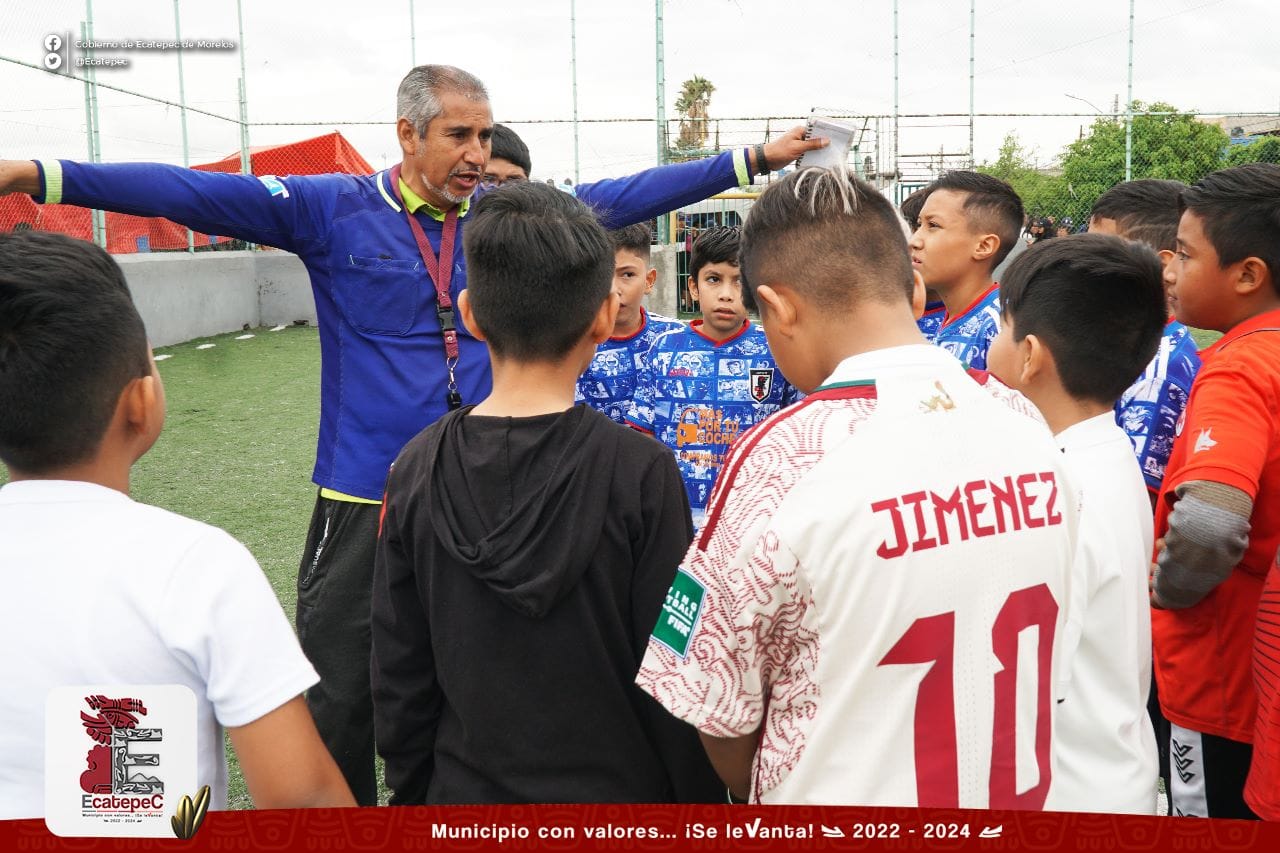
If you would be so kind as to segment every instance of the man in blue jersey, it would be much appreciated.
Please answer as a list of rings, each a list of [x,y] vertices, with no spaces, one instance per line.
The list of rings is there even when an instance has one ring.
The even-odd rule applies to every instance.
[[[694,243],[690,263],[689,294],[699,305],[702,317],[680,330],[661,335],[649,350],[627,419],[630,425],[654,436],[673,450],[687,491],[696,530],[703,525],[712,487],[729,446],[742,433],[797,398],[796,392],[778,370],[762,328],[749,322],[738,258],[739,228],[717,227],[704,231]]]
[[[1201,365],[1196,344],[1187,327],[1170,316],[1155,357],[1129,389],[1120,397],[1115,407],[1117,423],[1129,436],[1153,502],[1158,494],[1175,436],[1176,426],[1187,403],[1193,381]],[[1173,180],[1144,179],[1119,183],[1099,197],[1092,208],[1089,224],[1089,232],[1116,235],[1145,244],[1158,253],[1165,267],[1173,260],[1180,213],[1178,199],[1185,185]]]
[[[649,348],[659,336],[682,327],[678,320],[649,313],[643,306],[643,298],[652,292],[658,271],[650,265],[650,244],[651,232],[647,223],[638,223],[608,232],[615,251],[613,285],[620,298],[620,305],[612,336],[598,347],[592,361],[577,383],[575,399],[602,412],[618,423],[624,424]]]
[[[487,90],[475,76],[451,66],[426,65],[411,69],[398,88],[396,133],[403,155],[399,165],[371,176],[336,174],[288,177],[215,174],[156,164],[86,164],[67,161],[0,161],[0,194],[24,191],[43,203],[62,203],[169,219],[196,230],[278,247],[297,254],[310,274],[318,317],[322,357],[320,426],[313,480],[320,488],[299,570],[297,624],[301,644],[322,679],[307,695],[316,724],[361,805],[375,804],[374,744],[369,676],[369,619],[373,561],[381,500],[389,465],[409,438],[450,410],[483,398],[492,388],[487,348],[458,321],[453,307],[467,277],[460,232],[489,160],[493,122]],[[826,142],[806,139],[798,128],[772,142],[576,188],[578,197],[596,209],[607,228],[643,221],[743,183]]]
[[[1009,184],[996,178],[971,171],[951,171],[929,185],[917,227],[909,243],[913,267],[923,276],[926,286],[940,295],[946,311],[933,341],[972,368],[985,371],[987,350],[998,332],[1000,312],[998,286],[992,279],[992,272],[1014,247],[1024,217],[1021,200]]]

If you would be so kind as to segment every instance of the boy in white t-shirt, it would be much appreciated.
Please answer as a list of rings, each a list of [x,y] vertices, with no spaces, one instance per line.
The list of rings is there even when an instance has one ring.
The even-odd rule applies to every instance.
[[[1002,327],[988,354],[993,374],[1028,396],[1040,409],[1056,437],[1080,504],[1079,541],[1065,644],[1072,663],[1062,688],[1055,742],[1058,752],[1058,771],[1047,805],[1050,810],[1155,814],[1158,764],[1154,734],[1146,709],[1151,677],[1151,628],[1147,583],[1154,535],[1145,483],[1126,433],[1115,423],[1114,404],[1154,356],[1167,318],[1159,258],[1148,247],[1109,236],[1092,234],[1061,237],[1027,252],[1010,266],[1003,283]]]
[[[637,681],[673,714],[698,728],[711,761],[734,797],[756,802],[1020,809],[1042,809],[1052,781],[1052,687],[1074,543],[1074,501],[1050,433],[982,387],[953,356],[925,342],[913,320],[925,294],[894,210],[874,188],[845,173],[813,168],[797,171],[764,191],[743,231],[740,262],[779,369],[807,398],[771,416],[733,444],[713,491],[705,526],[686,555],[655,626]]]
[[[193,690],[197,709],[197,781],[212,787],[211,809],[225,809],[227,776],[222,728],[227,728],[253,802],[260,808],[354,806],[350,790],[319,738],[300,693],[317,681],[262,571],[246,549],[221,530],[129,499],[130,466],[154,445],[164,422],[165,397],[143,327],[118,265],[98,247],[54,233],[0,234],[0,456],[12,480],[0,490],[0,574],[5,584],[0,609],[0,712],[0,820],[43,816],[45,703],[51,689],[66,685],[180,684]]]

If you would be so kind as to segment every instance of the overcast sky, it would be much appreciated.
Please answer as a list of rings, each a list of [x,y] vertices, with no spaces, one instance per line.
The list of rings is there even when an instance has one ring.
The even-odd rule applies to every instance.
[[[681,81],[697,73],[715,84],[711,117],[802,116],[811,109],[885,116],[894,111],[892,0],[666,0],[664,16],[667,111],[672,116]],[[244,50],[251,122],[308,122],[307,126],[252,126],[251,144],[283,142],[340,129],[377,169],[399,159],[392,129],[395,87],[411,63],[409,0],[368,0],[358,3],[244,0]],[[487,82],[496,120],[511,122],[532,148],[535,178],[573,175],[573,126],[540,122],[573,118],[569,0],[500,0],[486,4],[416,0],[416,60],[460,65]],[[1061,3],[976,0],[976,112],[1049,113],[1109,111],[1115,95],[1125,100],[1129,4],[1123,0],[1073,0]],[[1137,0],[1133,97],[1211,113],[1280,111],[1280,61],[1275,58],[1274,37],[1280,29],[1280,3],[1266,0]],[[648,122],[580,126],[580,167],[583,180],[634,171],[655,161],[655,5],[653,0],[576,0],[578,105],[580,119],[644,119]],[[901,115],[969,112],[969,3],[964,0],[898,0]],[[0,61],[0,157],[86,157],[84,86],[74,81]],[[182,161],[178,110],[103,90],[100,103],[103,159]],[[0,56],[40,64],[46,32],[77,32],[86,12],[84,2],[0,0]],[[173,0],[97,0],[93,33],[98,40],[172,39],[175,30]],[[974,130],[978,161],[992,159],[1004,133],[1014,130],[1048,163],[1090,118],[979,117]],[[239,51],[188,51],[184,53],[187,105],[234,118]],[[177,59],[173,51],[104,51],[130,60],[127,68],[98,70],[99,81],[173,100],[178,98]],[[968,118],[901,119],[900,153],[968,151]],[[180,0],[183,38],[238,41],[235,0]],[[189,114],[191,163],[208,162],[238,149],[238,127],[228,122]],[[765,125],[723,123],[722,142],[752,142]],[[385,122],[339,128],[336,122]]]

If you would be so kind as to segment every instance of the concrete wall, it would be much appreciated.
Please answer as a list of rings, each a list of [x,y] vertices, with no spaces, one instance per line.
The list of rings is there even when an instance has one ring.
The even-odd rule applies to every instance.
[[[647,309],[653,313],[670,317],[676,317],[678,308],[676,286],[676,245],[654,245],[651,250],[651,263],[658,273],[654,289],[646,304]]]
[[[153,346],[162,346],[261,325],[289,324],[302,319],[314,325],[316,317],[308,276],[299,258],[286,252],[233,252],[136,254],[114,256],[123,270]]]
[[[114,256],[122,267],[153,346],[164,346],[250,327],[288,325],[301,321],[315,325],[316,312],[308,275],[299,258],[283,251],[239,251],[231,252],[134,254]],[[654,291],[646,303],[651,312],[672,317],[677,316],[676,271],[676,246],[653,246],[652,262],[658,273]]]

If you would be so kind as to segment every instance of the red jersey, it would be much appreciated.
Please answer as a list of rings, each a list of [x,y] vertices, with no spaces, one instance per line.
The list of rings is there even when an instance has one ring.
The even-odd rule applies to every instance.
[[[1156,509],[1156,539],[1164,537],[1178,486],[1200,480],[1222,483],[1245,491],[1254,501],[1248,547],[1243,558],[1226,579],[1195,606],[1178,610],[1153,610],[1152,623],[1155,670],[1161,706],[1167,718],[1179,726],[1241,742],[1253,742],[1256,705],[1252,667],[1255,617],[1263,584],[1280,544],[1280,309],[1245,320],[1203,353],[1204,365],[1193,384],[1187,406],[1180,421]]]

